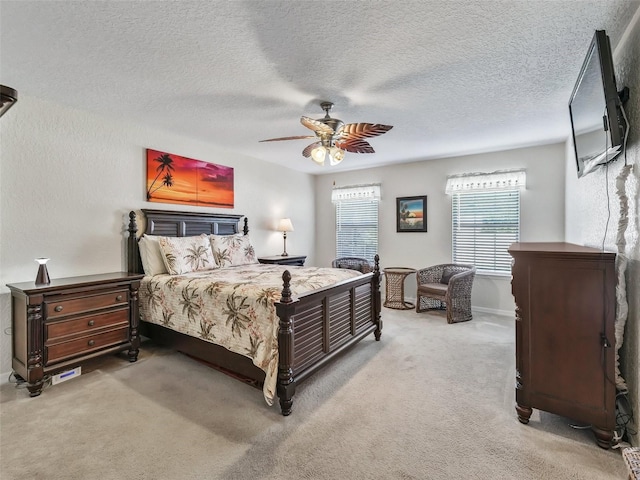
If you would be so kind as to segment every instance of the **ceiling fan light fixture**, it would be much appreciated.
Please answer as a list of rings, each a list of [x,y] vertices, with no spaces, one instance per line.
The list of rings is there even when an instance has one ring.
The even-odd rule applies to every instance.
[[[333,166],[338,165],[344,158],[345,152],[342,150],[334,146],[329,151],[329,155],[330,165]]]
[[[344,158],[345,152],[339,148],[335,146],[327,147],[320,145],[318,145],[311,150],[311,157],[314,162],[321,166],[324,166],[327,160],[331,166],[338,165]]]
[[[358,122],[346,124],[341,120],[333,118],[329,114],[334,103],[324,101],[320,104],[325,113],[325,118],[316,119],[304,116],[299,119],[302,125],[314,132],[316,141],[303,149],[302,155],[307,158],[311,157],[312,161],[323,167],[328,160],[331,166],[339,165],[344,158],[345,152],[358,153],[375,153],[374,149],[365,139],[382,135],[394,127],[388,125]],[[315,138],[312,136],[292,136],[261,140],[261,142]]]
[[[324,166],[325,162],[325,158],[327,153],[327,149],[323,146],[318,146],[314,148],[313,148],[311,152],[311,157],[314,162],[321,166]]]

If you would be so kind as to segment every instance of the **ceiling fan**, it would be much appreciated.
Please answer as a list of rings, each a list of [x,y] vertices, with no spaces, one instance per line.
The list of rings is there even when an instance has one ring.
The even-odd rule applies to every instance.
[[[302,125],[313,131],[316,135],[292,136],[262,140],[259,142],[266,142],[315,138],[319,139],[305,148],[302,153],[304,157],[309,157],[319,165],[324,165],[327,159],[331,165],[336,165],[343,160],[345,152],[358,153],[376,153],[370,144],[364,139],[384,134],[393,127],[388,125],[365,123],[354,123],[346,124],[339,119],[330,117],[329,112],[333,106],[333,102],[321,102],[320,106],[325,112],[325,117],[316,120],[302,115],[301,120]]]

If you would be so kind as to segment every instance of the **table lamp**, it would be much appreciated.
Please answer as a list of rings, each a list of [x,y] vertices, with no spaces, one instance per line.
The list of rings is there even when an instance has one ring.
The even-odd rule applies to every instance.
[[[288,256],[286,249],[286,240],[287,232],[295,231],[294,230],[291,220],[288,218],[284,218],[279,221],[277,231],[283,232],[284,246],[284,250],[281,256]]]

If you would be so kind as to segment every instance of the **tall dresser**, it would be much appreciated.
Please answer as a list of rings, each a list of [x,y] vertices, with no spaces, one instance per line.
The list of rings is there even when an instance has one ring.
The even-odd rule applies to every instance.
[[[591,426],[600,447],[610,448],[615,426],[615,381],[614,377],[615,347],[614,325],[615,315],[615,254],[568,243],[514,243],[508,250],[513,258],[512,277],[512,290],[516,305],[516,409],[519,421],[527,425],[534,408],[560,415]]]

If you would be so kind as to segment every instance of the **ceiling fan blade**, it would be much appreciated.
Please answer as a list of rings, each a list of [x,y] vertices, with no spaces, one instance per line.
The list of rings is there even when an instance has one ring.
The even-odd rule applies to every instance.
[[[344,126],[341,133],[342,137],[348,139],[359,139],[373,137],[381,135],[393,128],[393,126],[388,125],[365,123],[351,123]]]
[[[316,146],[320,146],[321,144],[321,142],[315,142],[305,147],[305,148],[302,153],[304,157],[308,158],[311,156],[311,152]]]
[[[375,153],[375,152],[371,145],[367,141],[359,139],[340,139],[335,142],[336,147],[349,152],[354,153]]]
[[[324,133],[332,135],[334,134],[334,129],[322,122],[302,115],[300,122],[306,127],[316,132],[320,133]]]
[[[305,139],[316,138],[315,136],[311,136],[307,135],[308,136],[296,136],[284,137],[276,138],[261,140],[258,142],[266,142],[279,141],[290,140]]]

